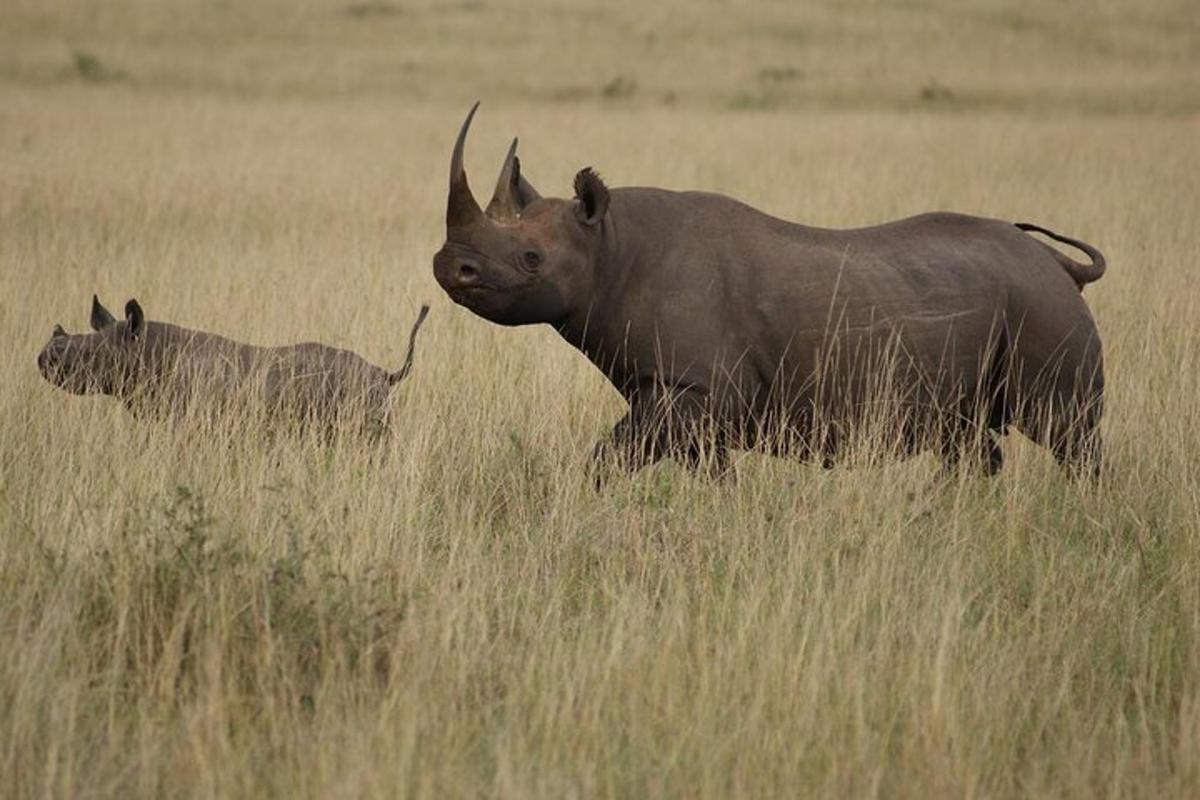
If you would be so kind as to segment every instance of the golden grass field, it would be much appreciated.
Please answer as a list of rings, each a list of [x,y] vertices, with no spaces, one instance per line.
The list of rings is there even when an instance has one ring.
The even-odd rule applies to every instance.
[[[1198,797],[1200,789],[1200,21],[1188,2],[681,3],[421,2],[6,2],[0,33],[0,629],[0,795],[16,797]],[[1071,483],[1043,451],[1010,435],[1002,476],[940,478],[933,458],[831,470],[739,453],[735,481],[710,483],[667,463],[593,493],[583,470],[592,444],[622,414],[622,402],[594,368],[547,329],[500,329],[453,305],[432,280],[431,257],[442,242],[447,158],[458,123],[474,98],[483,99],[466,166],[485,199],[511,136],[520,134],[524,170],[544,194],[567,195],[575,170],[593,164],[609,182],[725,191],[779,217],[849,227],[939,208],[1036,222],[1096,244],[1109,257],[1109,275],[1085,291],[1103,337],[1107,364],[1107,474],[1099,488]],[[381,448],[270,438],[243,424],[163,426],[134,420],[111,398],[67,396],[41,379],[33,360],[56,322],[83,331],[93,291],[115,309],[135,295],[150,316],[264,345],[323,340],[395,369],[419,303],[432,303],[412,376],[394,392],[393,438]]]

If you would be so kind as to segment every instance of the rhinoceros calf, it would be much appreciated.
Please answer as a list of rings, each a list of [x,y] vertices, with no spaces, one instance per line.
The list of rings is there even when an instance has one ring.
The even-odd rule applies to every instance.
[[[951,466],[964,454],[991,474],[1002,466],[998,438],[1010,425],[1052,449],[1059,461],[1080,472],[1099,473],[1103,376],[1100,338],[1080,290],[1105,272],[1104,258],[1093,247],[1035,226],[949,213],[927,214],[872,227],[835,231],[785,222],[722,195],[636,187],[609,189],[590,167],[576,174],[572,199],[543,198],[521,174],[514,139],[485,212],[472,196],[461,158],[474,107],[461,128],[451,156],[446,241],[433,260],[435,278],[454,301],[502,326],[547,322],[597,366],[631,405],[597,453],[600,458],[615,454],[632,470],[667,455],[723,470],[728,447],[764,447],[773,453],[795,452],[831,463],[843,449],[847,434],[880,422],[901,455],[934,447]],[[1092,263],[1080,264],[1032,236],[1035,231],[1084,251]]]
[[[405,363],[394,373],[373,365],[354,353],[313,342],[279,347],[259,347],[166,323],[146,320],[136,299],[126,303],[124,320],[117,320],[94,295],[90,321],[94,332],[71,335],[58,324],[36,361],[46,380],[74,394],[98,393],[117,397],[137,416],[175,416],[194,410],[205,413],[238,409],[264,413],[267,420],[330,432],[341,426],[358,426],[366,434],[385,430],[390,389],[406,377],[412,366],[416,334],[429,309],[423,305],[410,333]]]

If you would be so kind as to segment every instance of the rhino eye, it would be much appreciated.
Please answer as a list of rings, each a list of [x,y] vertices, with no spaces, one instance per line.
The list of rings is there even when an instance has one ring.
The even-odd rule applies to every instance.
[[[541,265],[542,261],[542,257],[540,253],[534,250],[528,250],[523,253],[523,261],[527,268],[534,269]]]

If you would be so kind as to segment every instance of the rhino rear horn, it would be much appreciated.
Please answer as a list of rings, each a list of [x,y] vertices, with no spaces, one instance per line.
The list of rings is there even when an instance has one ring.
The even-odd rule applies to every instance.
[[[516,194],[517,182],[519,178],[519,163],[516,157],[518,139],[514,138],[507,153],[491,200],[485,212],[488,216],[495,218],[514,218],[520,210],[519,204]]]
[[[461,127],[453,151],[450,165],[449,192],[446,220],[448,227],[457,227],[469,225],[481,216],[482,212],[471,192],[463,164],[463,155],[466,137],[473,118],[479,106],[477,100],[470,110]]]
[[[507,154],[499,176],[493,197],[486,210],[487,215],[499,219],[510,219],[516,217],[527,205],[541,196],[521,173],[520,160],[516,155],[519,140],[514,138]]]

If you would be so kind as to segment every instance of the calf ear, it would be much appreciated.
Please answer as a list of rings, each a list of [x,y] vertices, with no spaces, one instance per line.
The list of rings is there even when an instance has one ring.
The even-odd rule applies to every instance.
[[[103,305],[99,300],[97,295],[94,294],[92,308],[90,318],[90,323],[93,330],[99,331],[117,321],[115,318]]]
[[[145,324],[143,310],[135,299],[131,299],[126,303],[125,310],[128,336],[133,339],[139,339],[144,331]]]
[[[577,173],[574,180],[574,186],[576,198],[575,213],[578,219],[583,223],[590,226],[596,225],[602,220],[607,212],[609,201],[609,193],[607,188],[600,177],[591,167],[587,167]]]

